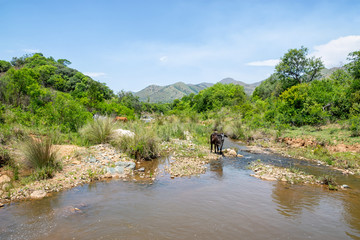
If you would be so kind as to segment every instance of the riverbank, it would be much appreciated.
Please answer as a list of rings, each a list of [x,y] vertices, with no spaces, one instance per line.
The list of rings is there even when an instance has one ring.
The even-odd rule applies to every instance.
[[[253,152],[276,153],[284,156],[312,161],[314,161],[318,164],[329,166],[342,172],[345,174],[360,175],[360,136],[352,137],[350,131],[338,124],[330,124],[317,127],[306,126],[297,128],[290,128],[282,131],[281,135],[274,130],[265,130],[257,129],[246,143],[249,147],[249,150]]]
[[[29,199],[39,199],[57,192],[95,181],[101,181],[113,179],[119,179],[125,181],[138,181],[139,179],[147,181],[153,181],[159,172],[157,168],[151,170],[146,169],[147,161],[138,161],[119,151],[109,144],[102,144],[89,147],[81,147],[73,145],[56,145],[59,160],[63,167],[61,171],[56,173],[54,177],[50,179],[35,181],[31,180],[25,173],[15,182],[12,171],[0,169],[0,204]],[[212,160],[217,160],[220,156],[211,152],[205,146],[197,145],[188,140],[173,139],[169,142],[163,142],[161,145],[161,151],[163,156],[171,155],[171,163],[165,168],[165,172],[169,174],[171,178],[203,174],[206,170],[206,165]],[[17,152],[19,158],[22,155]]]

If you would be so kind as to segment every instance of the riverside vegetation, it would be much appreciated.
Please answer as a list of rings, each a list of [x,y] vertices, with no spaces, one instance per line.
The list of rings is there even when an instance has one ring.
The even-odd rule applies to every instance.
[[[109,170],[126,163],[153,159],[157,157],[172,154],[175,159],[167,170],[173,177],[199,174],[203,172],[207,163],[219,155],[210,154],[208,147],[209,136],[214,129],[226,133],[229,137],[262,147],[271,148],[276,152],[291,156],[315,160],[342,170],[346,174],[360,174],[360,50],[349,54],[349,63],[325,77],[321,75],[323,65],[320,59],[307,57],[307,48],[302,47],[298,49],[291,49],[282,57],[273,74],[256,88],[252,96],[247,96],[242,86],[231,84],[216,84],[201,91],[197,94],[191,94],[170,103],[144,103],[130,93],[122,91],[116,94],[104,84],[96,81],[69,66],[71,62],[65,59],[48,58],[39,53],[14,58],[11,62],[0,60],[0,199],[8,201],[30,197],[35,191],[51,192],[109,176]],[[140,120],[142,112],[151,113],[155,120],[147,123]],[[130,120],[126,123],[113,122],[114,116],[125,116]],[[134,170],[130,168],[124,172],[118,173],[118,177],[125,177],[133,174]],[[132,135],[118,134],[118,129],[128,130]],[[103,117],[92,119],[95,114]]]

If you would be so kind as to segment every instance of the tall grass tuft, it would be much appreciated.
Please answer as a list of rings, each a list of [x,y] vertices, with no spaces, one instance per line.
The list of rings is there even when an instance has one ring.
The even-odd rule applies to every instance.
[[[100,117],[98,118],[93,120],[87,123],[80,131],[81,136],[91,143],[95,144],[99,144],[109,142],[114,132],[115,128],[115,125],[114,120],[108,117]]]
[[[237,121],[232,122],[228,125],[226,125],[224,130],[225,132],[230,138],[235,139],[245,139],[246,137],[241,123],[238,119]]]
[[[54,148],[51,139],[47,138],[43,140],[36,140],[29,138],[24,145],[23,151],[26,160],[28,164],[31,168],[36,169],[34,174],[36,179],[45,179],[53,177],[56,171],[61,170],[61,165],[59,161],[58,163],[57,156],[57,152]]]
[[[136,129],[133,129],[135,133],[135,137],[129,136],[122,136],[115,139],[112,143],[114,146],[120,148],[124,152],[125,152],[134,158],[140,160],[140,159],[149,160],[153,159],[159,156],[160,149],[159,147],[160,141],[155,132],[151,129],[137,126]]]
[[[2,167],[6,165],[10,165],[11,163],[11,158],[8,150],[0,146],[0,167]]]

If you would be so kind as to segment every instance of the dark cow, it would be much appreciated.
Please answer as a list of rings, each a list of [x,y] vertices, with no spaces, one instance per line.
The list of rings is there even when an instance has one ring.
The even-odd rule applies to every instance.
[[[215,132],[211,134],[210,138],[211,148],[211,153],[214,145],[214,149],[215,153],[222,153],[222,149],[225,137],[228,137],[223,133],[217,133]]]

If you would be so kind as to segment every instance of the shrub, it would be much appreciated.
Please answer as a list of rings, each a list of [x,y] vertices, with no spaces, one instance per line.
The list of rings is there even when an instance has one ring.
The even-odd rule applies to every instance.
[[[327,175],[323,175],[325,176],[321,176],[318,180],[320,183],[321,184],[328,185],[329,190],[337,190],[337,184],[333,176]]]
[[[36,170],[32,175],[32,177],[36,180],[42,180],[46,179],[51,178],[55,175],[56,169],[56,168],[50,166],[46,166],[46,167],[36,169]]]
[[[356,137],[360,136],[360,116],[353,116],[349,121],[349,129],[351,132],[351,137]]]
[[[108,117],[99,117],[98,119],[92,120],[85,125],[81,130],[80,128],[80,133],[85,139],[91,143],[98,144],[109,142],[114,132],[115,128],[115,125],[114,120]]]
[[[29,140],[25,142],[23,150],[24,155],[26,160],[28,164],[31,168],[35,169],[34,175],[36,179],[44,179],[52,177],[57,170],[61,170],[61,166],[57,159],[57,152],[54,148],[51,139],[47,138],[43,140],[35,140],[29,137]]]

